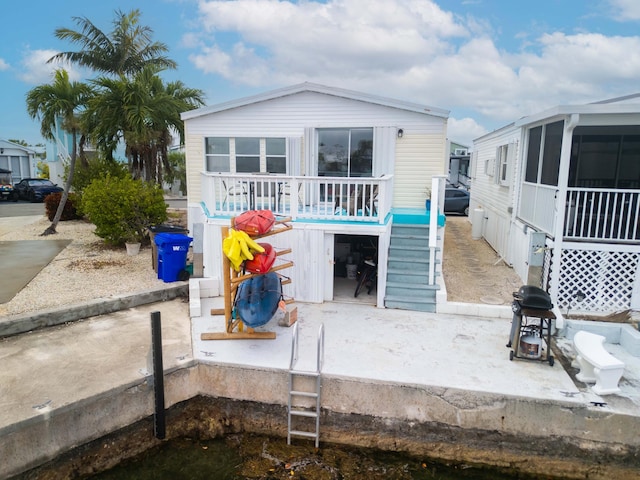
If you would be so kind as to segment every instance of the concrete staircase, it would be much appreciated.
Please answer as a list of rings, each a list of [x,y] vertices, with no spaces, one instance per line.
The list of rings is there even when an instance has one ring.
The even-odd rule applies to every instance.
[[[386,290],[385,295],[385,307],[426,312],[436,312],[436,293],[439,288],[438,282],[440,268],[436,268],[436,285],[428,285],[430,255],[428,243],[429,231],[429,225],[423,224],[394,224],[392,228],[389,252]],[[439,265],[441,253],[439,249],[436,253],[436,261]]]

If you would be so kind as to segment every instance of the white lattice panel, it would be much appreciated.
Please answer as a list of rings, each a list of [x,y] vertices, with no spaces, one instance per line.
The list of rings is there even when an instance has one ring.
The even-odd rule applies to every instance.
[[[612,312],[626,310],[630,307],[634,278],[640,255],[633,252],[607,252],[591,250],[585,250],[563,249],[561,263],[561,271],[558,295],[558,306],[562,309],[566,309],[570,306],[575,309],[597,312]],[[585,300],[576,305],[574,298],[577,292],[582,292],[585,296]]]

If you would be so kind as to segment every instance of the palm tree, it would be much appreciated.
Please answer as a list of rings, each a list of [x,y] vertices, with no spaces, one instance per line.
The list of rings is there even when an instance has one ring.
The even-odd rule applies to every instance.
[[[83,47],[79,52],[61,52],[48,61],[60,60],[69,61],[88,67],[105,75],[93,81],[97,89],[97,94],[83,118],[90,138],[110,159],[120,140],[124,140],[132,175],[162,182],[162,170],[170,167],[167,157],[171,130],[177,131],[183,140],[183,126],[179,115],[184,111],[204,105],[204,93],[199,90],[186,88],[181,82],[174,82],[165,86],[158,75],[160,71],[169,68],[176,68],[176,63],[162,54],[168,50],[165,44],[151,41],[152,29],[139,25],[140,10],[133,10],[127,14],[117,10],[111,33],[105,34],[86,18],[74,17],[79,31],[63,28],[57,29],[55,33],[59,39],[68,40]]]
[[[39,120],[41,124],[41,133],[45,139],[55,140],[54,132],[57,118],[62,118],[62,128],[72,134],[73,146],[71,156],[69,173],[59,205],[51,225],[41,235],[55,234],[57,225],[60,219],[69,194],[77,155],[77,136],[81,129],[81,124],[77,114],[86,104],[93,92],[89,85],[79,82],[70,82],[68,73],[61,69],[55,72],[53,83],[39,86],[34,88],[26,94],[27,111],[31,118]]]
[[[106,34],[98,28],[86,17],[73,17],[74,22],[80,27],[78,31],[66,28],[58,28],[55,32],[56,37],[81,46],[81,50],[77,52],[62,52],[52,57],[49,61],[63,60],[78,64],[99,72],[111,75],[132,75],[151,65],[161,70],[166,69],[176,69],[177,63],[162,54],[169,49],[164,43],[152,42],[151,38],[153,31],[148,27],[139,25],[140,11],[136,9],[126,14],[117,9],[112,32]]]
[[[93,81],[97,93],[89,104],[84,115],[86,124],[91,125],[91,134],[99,145],[113,144],[122,139],[125,143],[127,156],[130,162],[130,168],[133,176],[162,183],[162,171],[171,167],[167,157],[171,139],[171,131],[177,132],[182,140],[184,136],[183,125],[179,115],[183,112],[203,105],[203,94],[200,90],[187,88],[180,82],[171,82],[165,86],[154,67],[147,67],[131,78],[121,77],[117,79],[101,77]]]

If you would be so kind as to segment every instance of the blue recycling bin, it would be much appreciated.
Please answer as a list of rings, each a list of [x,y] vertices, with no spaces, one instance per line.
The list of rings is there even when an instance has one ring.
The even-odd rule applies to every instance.
[[[158,278],[166,282],[173,282],[179,280],[185,280],[189,277],[186,268],[186,262],[188,250],[193,238],[183,234],[171,233],[157,233],[154,237],[154,241],[158,248],[157,272]]]

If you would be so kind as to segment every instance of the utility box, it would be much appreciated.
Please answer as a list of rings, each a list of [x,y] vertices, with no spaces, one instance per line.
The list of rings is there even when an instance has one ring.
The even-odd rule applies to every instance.
[[[546,242],[546,234],[542,232],[531,232],[529,236],[528,274],[527,275],[527,284],[540,287],[542,284],[542,270],[544,265]]]

